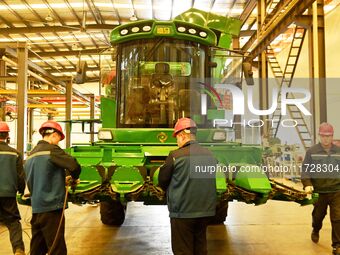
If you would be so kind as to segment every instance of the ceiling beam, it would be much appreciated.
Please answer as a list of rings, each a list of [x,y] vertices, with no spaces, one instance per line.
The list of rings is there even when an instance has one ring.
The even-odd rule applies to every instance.
[[[50,73],[55,73],[62,72],[60,73],[67,72],[76,72],[76,68],[73,67],[69,68],[63,68],[53,69],[49,67],[47,67],[43,69]],[[95,67],[87,67],[87,71],[98,71],[101,69],[97,66]],[[16,75],[17,73],[17,69],[10,69],[8,72],[8,73]],[[70,77],[63,77],[62,80],[68,79],[69,81]],[[32,81],[37,80],[36,78],[32,77]],[[62,79],[60,78],[62,77],[58,76],[57,75],[58,79]],[[31,78],[30,76],[29,78]]]
[[[64,32],[81,31],[82,27],[78,25],[74,25],[76,26],[45,26],[29,27],[31,28],[25,27],[1,28],[0,29],[0,34],[6,35],[15,34],[20,34],[41,33],[60,32]],[[86,25],[86,31],[105,30],[113,30],[118,25],[104,24],[93,24],[91,25]]]
[[[51,73],[66,72],[76,72],[76,68],[58,68],[57,70],[55,69],[50,69],[46,68],[45,70],[46,70]],[[101,68],[97,66],[95,67],[87,67],[86,71],[99,71],[100,69]]]
[[[66,89],[66,83],[61,80],[60,77],[55,76],[41,67],[32,62],[33,61],[28,60],[28,68],[43,75],[43,77],[45,77],[52,81],[54,83],[62,86],[62,92],[65,93]],[[17,59],[17,55],[16,51],[8,47],[11,45],[15,46],[13,47],[17,47],[17,43],[0,43],[0,48],[2,48],[1,45],[4,45],[5,50],[7,56],[7,54],[16,59]],[[88,103],[91,102],[89,98],[85,96],[75,89],[73,89],[73,94],[84,100]]]
[[[244,30],[240,31],[239,37],[243,37],[250,36],[254,35],[256,32],[256,30],[255,30],[247,29],[249,30]]]
[[[239,18],[241,21],[242,26],[241,24],[242,27],[243,25],[249,17],[256,6],[257,4],[257,0],[252,0],[248,1],[245,7],[244,8],[244,9]]]
[[[286,30],[290,24],[294,22],[297,16],[301,15],[315,0],[285,0],[285,4],[282,8],[280,12],[279,12],[270,19],[267,24],[260,28],[259,34],[256,44],[251,51],[248,56],[249,59],[252,60],[264,50],[265,50],[268,45],[280,34]]]
[[[28,58],[47,57],[68,56],[90,55],[99,55],[99,54],[109,48],[106,47],[104,48],[98,48],[88,49],[78,50],[62,51],[44,52],[34,52],[30,51],[28,55],[30,57]]]
[[[27,108],[66,108],[66,105],[64,104],[28,104]],[[72,104],[72,108],[87,108],[90,107],[84,104]]]
[[[0,76],[0,81],[12,81],[16,82],[17,81],[17,77],[11,76]]]
[[[54,90],[43,90],[39,89],[41,90],[28,90],[28,95],[33,96],[46,96],[44,95],[53,96],[64,96],[64,94],[60,94],[62,93]],[[0,95],[15,95],[17,94],[17,90],[8,90],[0,89]],[[15,76],[14,78],[16,78]]]

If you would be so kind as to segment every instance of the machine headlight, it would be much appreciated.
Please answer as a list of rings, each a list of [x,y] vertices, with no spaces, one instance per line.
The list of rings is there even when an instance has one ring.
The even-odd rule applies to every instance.
[[[216,141],[226,141],[226,132],[223,130],[216,130],[213,135],[213,140]]]
[[[199,34],[200,36],[204,38],[207,37],[207,33],[203,31],[202,30]]]
[[[140,28],[138,27],[134,27],[130,30],[134,33],[139,32]]]
[[[145,26],[141,29],[145,32],[147,32],[151,30],[151,26]]]
[[[101,140],[112,140],[113,138],[112,134],[110,130],[99,130],[98,135],[98,139]]]
[[[186,30],[186,28],[184,27],[179,27],[176,29],[180,32],[185,32]]]
[[[120,32],[121,35],[125,35],[128,34],[129,30],[128,32],[128,29],[122,29]]]
[[[196,34],[197,31],[195,29],[191,28],[188,30],[190,34]]]

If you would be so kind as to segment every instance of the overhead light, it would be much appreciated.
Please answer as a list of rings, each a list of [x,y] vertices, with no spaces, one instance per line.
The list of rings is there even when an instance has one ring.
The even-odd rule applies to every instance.
[[[216,130],[213,135],[213,140],[216,141],[226,141],[226,132],[223,130]]]
[[[130,21],[137,21],[138,19],[134,13],[130,18]]]
[[[113,138],[113,136],[110,130],[99,130],[98,135],[98,139],[101,140],[112,140]]]
[[[276,47],[275,49],[274,47],[274,52],[278,53],[281,52],[282,49],[280,47]]]

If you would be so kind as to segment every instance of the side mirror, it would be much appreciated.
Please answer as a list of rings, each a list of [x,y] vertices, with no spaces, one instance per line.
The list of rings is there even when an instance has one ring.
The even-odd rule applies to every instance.
[[[76,75],[74,80],[76,84],[81,84],[85,83],[86,79],[87,63],[84,61],[80,61],[77,66],[76,71]]]
[[[215,62],[208,62],[208,66],[212,68],[216,68],[217,67],[217,63]]]

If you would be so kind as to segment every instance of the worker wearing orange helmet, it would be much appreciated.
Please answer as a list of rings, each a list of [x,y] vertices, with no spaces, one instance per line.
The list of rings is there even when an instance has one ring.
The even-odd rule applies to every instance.
[[[319,128],[320,143],[313,146],[307,150],[303,163],[301,176],[305,191],[310,194],[314,192],[319,194],[319,200],[314,204],[314,208],[312,214],[312,226],[313,228],[311,236],[312,241],[316,243],[319,241],[319,231],[321,230],[323,220],[327,213],[327,207],[330,206],[330,217],[332,228],[332,239],[333,255],[340,255],[340,148],[333,144],[333,139],[334,129],[332,125],[328,123],[322,123]]]
[[[67,254],[67,250],[64,236],[65,228],[65,222],[63,212],[64,199],[66,194],[65,185],[66,169],[74,180],[78,179],[81,169],[75,158],[64,152],[57,144],[65,138],[62,128],[57,122],[50,120],[42,124],[39,131],[43,138],[31,152],[25,163],[24,167],[26,175],[27,184],[31,195],[31,200],[33,216],[31,220],[32,230],[32,236],[30,250],[30,255],[39,255],[47,253],[51,255],[63,255]],[[59,225],[61,226],[59,233],[58,231]]]
[[[8,145],[10,129],[6,122],[0,121],[0,163],[1,167],[0,176],[0,222],[5,224],[9,231],[10,239],[12,245],[13,253],[17,255],[23,255],[25,249],[22,237],[22,227],[19,219],[21,219],[16,200],[16,196],[17,192],[23,195],[25,188],[25,184],[23,167],[22,162],[22,157],[19,152],[12,148]]]
[[[205,174],[203,176],[199,173],[195,173],[196,167],[216,166],[217,162],[210,151],[200,146],[196,141],[196,133],[197,127],[195,122],[189,118],[181,118],[176,123],[173,134],[176,138],[179,149],[171,152],[164,163],[160,168],[158,180],[161,188],[167,192],[167,202],[170,215],[172,250],[175,255],[180,254],[202,255],[207,254],[206,230],[209,219],[215,215],[216,207],[216,183],[214,174],[209,175]]]

